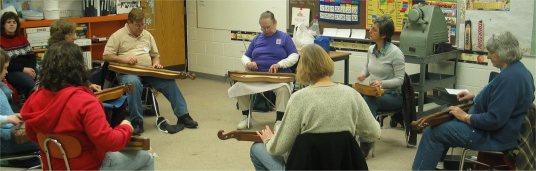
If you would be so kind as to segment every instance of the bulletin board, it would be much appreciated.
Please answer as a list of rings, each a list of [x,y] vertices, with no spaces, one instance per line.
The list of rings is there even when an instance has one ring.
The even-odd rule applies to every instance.
[[[472,24],[470,28],[471,36],[472,51],[485,51],[485,45],[487,40],[495,33],[509,31],[518,39],[521,48],[526,55],[530,54],[531,50],[531,42],[535,35],[532,36],[534,12],[534,1],[530,0],[511,0],[508,5],[500,6],[492,6],[485,4],[478,4],[478,3],[494,1],[504,2],[500,0],[488,0],[480,2],[477,0],[461,0],[458,5],[459,14],[458,35],[458,44],[463,45],[464,44],[466,29],[465,25],[463,21],[469,20]],[[468,3],[473,2],[474,4]],[[464,46],[459,46],[460,48]]]
[[[412,0],[367,0],[366,13],[367,18],[366,19],[366,28],[369,29],[372,27],[374,19],[379,17],[385,15],[391,16],[395,25],[395,32],[401,32],[404,24],[404,20],[406,20],[409,12],[411,9],[412,4]]]
[[[332,2],[329,0],[320,0],[319,17],[320,21],[335,23],[339,23],[356,24],[360,22],[359,17],[361,10],[359,7],[359,0],[348,0],[344,1]]]
[[[329,22],[321,20],[319,20],[319,26],[322,34],[323,28],[328,28],[351,29],[365,29],[365,23],[366,16],[364,10],[365,10],[365,6],[368,1],[363,0],[359,0],[359,10],[358,20],[362,22],[357,23],[353,22],[347,23]],[[312,21],[314,17],[320,14],[320,0],[288,0],[289,2],[289,14],[291,14],[292,7],[303,8],[307,8],[311,9],[311,17],[310,21]],[[293,28],[295,27],[289,23],[289,28]],[[287,21],[291,21],[290,17]]]

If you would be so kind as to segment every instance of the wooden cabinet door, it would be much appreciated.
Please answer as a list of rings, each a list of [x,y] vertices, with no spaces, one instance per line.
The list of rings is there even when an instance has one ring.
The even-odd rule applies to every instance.
[[[147,29],[155,38],[160,54],[160,62],[166,68],[175,70],[184,69],[186,60],[185,45],[186,38],[185,35],[185,0],[154,0],[154,16],[146,16],[146,18],[152,18],[154,26],[148,26]],[[145,5],[145,10],[153,10],[147,5]]]

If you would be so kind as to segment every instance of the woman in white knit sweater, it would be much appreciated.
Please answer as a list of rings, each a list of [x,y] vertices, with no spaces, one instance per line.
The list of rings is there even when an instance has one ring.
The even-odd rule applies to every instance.
[[[360,94],[350,87],[343,85],[334,83],[330,77],[333,75],[334,69],[333,61],[323,49],[317,45],[307,45],[301,50],[298,65],[296,78],[298,82],[311,85],[294,93],[289,100],[280,128],[273,133],[268,126],[261,132],[257,132],[261,137],[264,143],[256,143],[251,146],[251,158],[256,170],[284,170],[286,157],[291,150],[291,148],[297,136],[304,133],[322,133],[348,131],[354,135],[356,140],[360,137],[369,141],[374,141],[380,137],[380,127],[373,117],[366,103]]]

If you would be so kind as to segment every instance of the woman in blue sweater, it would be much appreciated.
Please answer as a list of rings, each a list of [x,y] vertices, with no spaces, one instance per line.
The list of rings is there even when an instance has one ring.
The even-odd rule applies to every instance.
[[[463,92],[457,95],[460,101],[474,101],[474,104],[467,113],[457,107],[451,106],[448,112],[457,118],[434,127],[429,127],[425,129],[415,157],[412,170],[434,170],[437,164],[445,153],[450,147],[462,147],[482,151],[502,151],[511,149],[517,146],[524,119],[529,107],[535,99],[534,95],[535,91],[534,80],[530,72],[520,61],[523,55],[520,49],[518,40],[509,32],[502,32],[504,33],[494,34],[487,42],[486,47],[488,51],[488,57],[494,66],[500,69],[501,73],[498,75],[483,88],[478,95],[468,92]]]
[[[1,124],[0,133],[0,137],[1,141],[0,146],[0,155],[8,155],[32,151],[38,151],[38,146],[34,143],[29,141],[25,143],[21,144],[16,144],[11,136],[11,130],[13,126],[22,122],[18,113],[16,115],[13,111],[8,100],[8,96],[10,96],[12,92],[3,82],[0,82],[0,126]],[[3,80],[8,72],[7,69],[8,68],[10,59],[6,52],[0,49],[0,80]]]

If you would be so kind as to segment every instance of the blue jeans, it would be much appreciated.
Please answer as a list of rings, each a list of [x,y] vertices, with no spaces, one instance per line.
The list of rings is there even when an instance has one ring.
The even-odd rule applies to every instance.
[[[143,114],[142,116],[143,108],[141,99],[141,95],[143,91],[142,81],[149,84],[154,88],[159,91],[167,98],[170,103],[173,110],[174,114],[178,117],[182,116],[188,113],[187,105],[184,98],[175,81],[170,79],[164,79],[153,77],[146,76],[128,75],[120,75],[118,77],[121,84],[132,84],[134,87],[132,91],[128,93],[128,97],[127,99],[128,105],[128,109],[130,113],[130,120],[138,119],[143,120]]]
[[[282,156],[274,156],[268,153],[268,152],[264,143],[254,143],[251,148],[250,153],[250,157],[253,164],[256,170],[285,170],[285,164],[284,157]]]
[[[452,120],[436,126],[430,127],[425,128],[416,154],[412,168],[414,170],[435,170],[437,164],[445,154],[446,150],[447,150],[451,147],[456,147],[473,148],[479,144],[473,144],[471,139],[478,138],[480,134],[479,131],[476,131],[469,125],[456,119]]]
[[[376,116],[378,111],[391,111],[399,109],[401,109],[403,104],[403,99],[401,95],[401,94],[393,92],[387,92],[382,96],[378,97],[366,96],[365,94],[364,98],[373,115]]]
[[[100,170],[154,170],[154,157],[146,151],[141,150],[139,151],[132,151],[110,152],[106,153],[105,157],[101,166]]]

